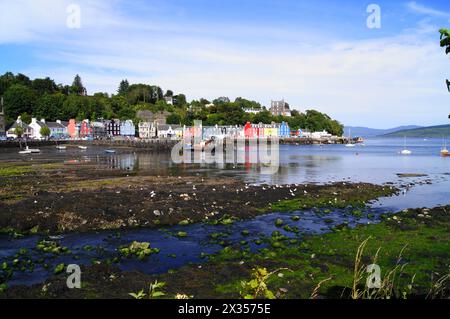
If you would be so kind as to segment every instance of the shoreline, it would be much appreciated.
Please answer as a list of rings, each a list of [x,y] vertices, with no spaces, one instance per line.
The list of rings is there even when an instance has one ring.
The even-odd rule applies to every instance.
[[[115,147],[123,147],[139,149],[147,149],[150,151],[170,151],[173,146],[183,140],[175,139],[175,140],[165,138],[161,139],[154,139],[142,140],[138,139],[134,140],[94,140],[90,141],[82,140],[28,140],[27,143],[29,146],[36,147],[52,146],[57,144],[66,145],[102,146]],[[350,139],[346,137],[338,137],[334,136],[327,138],[297,138],[293,137],[287,138],[279,138],[279,143],[282,145],[306,145],[329,144],[345,144],[349,142],[356,143],[361,143],[357,138]],[[25,141],[20,142],[16,140],[12,141],[0,141],[0,149],[5,148],[19,148],[21,144],[24,145]],[[248,142],[248,138],[239,138],[245,140]]]

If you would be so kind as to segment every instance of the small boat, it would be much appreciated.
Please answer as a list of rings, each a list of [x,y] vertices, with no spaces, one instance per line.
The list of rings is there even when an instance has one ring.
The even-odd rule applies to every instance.
[[[78,146],[79,149],[83,150],[87,150],[87,147],[85,146]]]
[[[66,150],[67,147],[66,146],[58,145],[57,144],[56,149],[61,150]]]
[[[402,155],[411,155],[412,153],[412,151],[408,150],[406,147],[406,135],[404,138],[404,149],[399,153]]]
[[[355,144],[352,143],[351,132],[350,128],[349,130],[349,135],[348,140],[349,142],[344,146],[346,147],[350,147],[348,148],[355,147]]]
[[[25,149],[26,150],[20,151],[19,150],[19,154],[25,154],[40,153],[40,150],[38,149],[30,149],[27,145]]]
[[[450,153],[447,148],[446,141],[444,141],[444,144],[440,152],[441,156],[446,157],[450,157]]]
[[[409,150],[405,149],[400,152],[402,155],[410,155],[413,153]]]
[[[112,154],[116,153],[116,150],[108,149],[104,151],[107,153]]]

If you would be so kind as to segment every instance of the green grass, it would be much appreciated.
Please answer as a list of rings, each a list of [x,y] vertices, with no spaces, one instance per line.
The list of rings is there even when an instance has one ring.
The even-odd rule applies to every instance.
[[[441,213],[428,219],[417,218],[417,212],[400,213],[397,220],[391,218],[379,224],[362,226],[355,229],[344,228],[340,232],[330,233],[320,236],[314,236],[309,238],[297,245],[289,245],[275,234],[271,238],[272,246],[262,250],[257,254],[251,254],[229,248],[223,251],[212,259],[217,263],[234,263],[239,260],[244,260],[247,267],[265,267],[270,270],[282,267],[286,267],[294,271],[285,274],[283,278],[275,277],[270,279],[268,283],[271,290],[276,291],[281,288],[287,289],[286,298],[309,298],[312,292],[319,282],[329,279],[318,288],[318,293],[330,297],[339,297],[345,287],[351,289],[354,277],[354,265],[355,255],[361,242],[369,238],[362,257],[362,264],[367,265],[372,263],[374,257],[379,249],[376,263],[381,266],[382,277],[395,268],[400,254],[402,270],[395,280],[397,298],[403,294],[412,281],[411,293],[417,296],[426,296],[434,281],[449,273],[450,234],[449,230],[450,220],[448,213]],[[216,286],[216,292],[229,296],[239,296],[240,282],[249,278],[247,272]]]
[[[33,167],[31,166],[15,166],[11,167],[1,167],[0,170],[0,177],[7,177],[24,175],[25,174],[34,171]]]
[[[275,211],[280,212],[287,212],[315,208],[319,209],[322,208],[345,208],[349,207],[360,208],[364,207],[368,201],[376,199],[380,197],[393,195],[396,190],[388,187],[382,187],[380,188],[369,189],[359,188],[354,189],[351,193],[345,194],[324,193],[319,196],[310,194],[305,194],[299,197],[292,199],[279,201],[271,204],[267,207],[259,210],[261,212]]]

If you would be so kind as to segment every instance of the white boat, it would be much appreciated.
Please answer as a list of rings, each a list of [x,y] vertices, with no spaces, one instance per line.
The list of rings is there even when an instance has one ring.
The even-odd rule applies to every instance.
[[[85,146],[78,146],[79,149],[83,150],[87,150],[87,147]]]
[[[25,154],[40,153],[40,150],[38,149],[30,149],[27,145],[25,149],[26,150],[20,151],[19,150],[19,154]]]
[[[442,155],[440,156],[446,157],[450,157],[450,153],[447,148],[446,141],[444,140],[443,146],[440,153]]]
[[[413,153],[409,150],[405,149],[400,152],[402,155],[410,155]]]
[[[350,147],[348,148],[352,147],[356,147],[354,146],[356,145],[351,142],[352,141],[351,136],[351,129],[349,129],[349,138],[348,136],[349,142],[344,146],[346,147]]]
[[[108,149],[104,151],[107,153],[112,154],[116,153],[116,150]]]
[[[402,155],[411,155],[412,153],[412,151],[408,150],[406,147],[406,135],[404,138],[404,149],[399,153]]]
[[[67,147],[65,146],[59,145],[55,147],[59,150],[66,150]]]

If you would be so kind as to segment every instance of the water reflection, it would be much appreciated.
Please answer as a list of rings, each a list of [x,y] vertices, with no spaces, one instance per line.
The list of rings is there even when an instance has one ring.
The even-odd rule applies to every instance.
[[[63,162],[69,164],[85,163],[90,162],[112,169],[128,170],[140,174],[155,174],[159,175],[170,174],[188,175],[193,174],[202,174],[208,176],[228,176],[239,177],[250,183],[328,183],[334,181],[350,180],[357,182],[365,182],[380,183],[396,181],[398,173],[414,173],[429,174],[431,178],[450,172],[450,158],[439,157],[441,143],[439,139],[423,141],[422,139],[408,140],[408,148],[414,152],[411,156],[401,156],[397,153],[403,146],[403,139],[368,139],[365,146],[358,146],[353,149],[348,149],[341,145],[306,146],[280,145],[279,170],[274,174],[267,174],[264,165],[251,162],[255,151],[251,148],[246,147],[245,152],[236,152],[231,157],[237,159],[230,163],[187,163],[177,164],[172,161],[169,153],[136,152],[118,149],[116,154],[106,154],[104,148],[98,147],[90,147],[85,151],[81,151],[75,148],[68,148],[65,152],[58,151],[53,147],[42,147],[42,153],[24,157],[18,154],[16,149],[3,149],[0,153],[0,161],[8,161],[17,160],[39,162]]]

